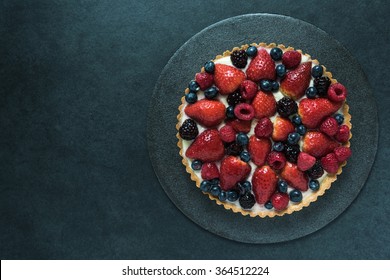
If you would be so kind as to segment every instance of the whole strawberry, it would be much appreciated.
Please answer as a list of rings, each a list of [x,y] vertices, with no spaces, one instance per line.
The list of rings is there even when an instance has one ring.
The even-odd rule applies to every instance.
[[[306,191],[308,188],[308,176],[303,172],[299,170],[298,166],[292,163],[288,162],[287,161],[280,175],[290,186],[297,189],[301,191]]]
[[[308,128],[315,128],[319,126],[323,119],[333,114],[341,107],[342,103],[336,103],[331,101],[326,98],[320,98],[312,99],[306,98],[301,100],[298,107],[298,112],[301,118],[302,123]]]
[[[253,161],[256,165],[260,166],[264,165],[265,161],[266,161],[267,157],[271,150],[271,142],[269,138],[258,138],[254,135],[252,135],[249,139],[248,147],[248,151],[251,157],[252,163]]]
[[[321,132],[315,131],[308,131],[303,138],[303,143],[302,150],[307,153],[317,158],[321,157],[331,152],[340,145],[339,143]]]
[[[283,94],[293,99],[293,100],[297,100],[301,98],[304,94],[309,85],[311,77],[311,68],[312,62],[306,62],[301,64],[295,69],[290,71],[286,74],[284,79],[280,82],[280,89]]]
[[[263,48],[262,48],[258,50],[257,55],[253,58],[246,71],[247,76],[249,80],[251,80],[255,82],[258,82],[263,79],[272,80],[276,79],[275,78],[275,63],[272,59],[268,52]]]
[[[245,79],[245,73],[238,69],[234,67],[228,65],[220,64],[215,64],[214,79],[215,84],[218,88],[220,94],[225,95],[232,93],[237,90],[240,86],[240,85]]]
[[[254,173],[252,179],[253,192],[254,192],[256,200],[259,204],[264,204],[270,199],[272,195],[276,190],[278,178],[275,172],[271,167],[265,165],[260,168],[257,168]]]
[[[264,117],[270,117],[274,115],[276,111],[276,101],[272,93],[268,92],[259,91],[256,95],[252,102],[252,106],[255,112],[255,118],[260,119]]]
[[[272,134],[272,138],[275,142],[288,140],[287,139],[288,135],[296,130],[294,126],[290,120],[286,118],[276,117],[273,125],[274,129]]]
[[[193,104],[188,104],[184,111],[187,115],[199,123],[207,127],[211,127],[219,125],[226,117],[225,112],[226,110],[225,106],[222,102],[215,100],[202,99]]]
[[[251,170],[251,166],[249,164],[234,156],[227,156],[222,160],[220,170],[220,183],[221,189],[226,191],[234,188],[238,182],[244,181],[248,176]]]
[[[188,148],[185,154],[188,158],[200,160],[203,162],[212,162],[217,161],[223,158],[225,149],[223,143],[217,130],[213,129],[207,129],[197,136],[193,142]]]

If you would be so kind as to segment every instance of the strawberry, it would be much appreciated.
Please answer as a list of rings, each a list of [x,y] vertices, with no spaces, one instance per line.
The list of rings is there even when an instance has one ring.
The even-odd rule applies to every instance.
[[[288,194],[284,193],[276,193],[272,195],[271,200],[272,205],[277,211],[281,211],[287,208],[287,207],[289,203],[289,198]]]
[[[195,79],[197,83],[198,83],[201,90],[204,90],[212,86],[214,82],[214,78],[212,74],[205,72],[201,72],[203,73],[198,73],[195,75]]]
[[[263,48],[262,48],[258,50],[257,55],[253,58],[246,71],[246,72],[248,79],[254,81],[254,82],[258,82],[263,79],[274,80],[275,78],[275,63],[272,59],[268,52]]]
[[[289,69],[293,69],[297,67],[300,64],[301,60],[301,53],[298,53],[300,52],[294,50],[290,50],[285,52],[282,57],[282,62],[288,70]]]
[[[303,152],[300,152],[298,156],[297,164],[298,168],[302,171],[306,171],[313,167],[316,162],[316,158],[307,153]]]
[[[221,139],[225,142],[228,143],[235,141],[236,135],[236,133],[232,126],[228,125],[223,125],[225,126],[221,127],[219,131]]]
[[[335,139],[340,142],[343,143],[344,143],[348,142],[350,135],[350,130],[348,126],[346,125],[341,125],[338,130],[336,134],[335,135]]]
[[[325,156],[321,158],[321,164],[324,170],[328,172],[333,174],[337,172],[339,167],[339,164],[336,156],[334,153],[330,153]]]
[[[304,135],[303,139],[303,143],[302,150],[307,153],[317,158],[321,157],[331,152],[337,147],[340,145],[340,144],[326,135],[321,132],[315,131],[309,131]]]
[[[215,64],[214,79],[215,84],[218,88],[220,94],[225,95],[229,94],[237,90],[240,86],[241,82],[245,80],[245,73],[238,69],[232,66],[221,64]]]
[[[245,80],[241,83],[240,88],[240,92],[242,96],[245,100],[250,100],[254,98],[258,90],[258,85],[252,81],[250,80]]]
[[[312,61],[300,64],[296,69],[290,71],[286,74],[284,79],[280,83],[280,89],[283,94],[295,100],[300,99],[304,94],[309,85],[311,77],[311,69]]]
[[[338,103],[330,101],[326,98],[322,98],[312,99],[304,98],[299,104],[298,112],[301,118],[303,124],[308,128],[316,128],[321,122],[324,118],[334,113],[341,107],[342,103],[338,102]]]
[[[254,129],[254,132],[257,137],[269,137],[272,135],[273,129],[273,124],[269,118],[265,117],[260,119],[259,119]]]
[[[286,162],[285,166],[280,175],[290,186],[297,189],[302,191],[306,191],[308,188],[308,182],[309,180],[307,175],[298,168],[298,166],[292,163],[288,162]]]
[[[222,102],[215,100],[202,99],[193,104],[188,104],[184,111],[187,115],[192,118],[199,123],[207,127],[211,127],[216,126],[222,122],[225,118],[225,110],[226,110],[225,106]]]
[[[334,154],[335,154],[338,161],[338,162],[342,162],[346,160],[350,157],[352,153],[349,147],[346,147],[342,146],[334,149]]]
[[[265,162],[267,157],[271,150],[271,142],[269,138],[257,138],[256,136],[252,135],[249,140],[248,147],[248,152],[250,153],[251,159],[256,165],[260,166],[264,165]]]
[[[219,160],[223,158],[224,154],[224,146],[219,134],[216,129],[208,129],[199,134],[198,136],[188,148],[185,154],[188,158],[200,160],[203,162],[211,162]]]
[[[329,136],[333,136],[337,133],[338,129],[338,124],[335,118],[331,117],[327,117],[321,124],[320,127],[320,131],[328,135]]]
[[[273,128],[272,138],[275,142],[284,141],[287,139],[288,135],[289,134],[295,131],[295,128],[291,121],[288,119],[280,117],[276,117],[273,125],[274,129]]]
[[[265,117],[270,117],[274,115],[276,111],[276,101],[272,93],[268,92],[259,91],[256,95],[252,102],[252,107],[254,108],[255,114],[255,118],[259,119]]]
[[[247,121],[243,120],[235,119],[233,120],[231,120],[227,121],[227,124],[233,127],[233,129],[237,132],[249,133],[249,132],[251,128],[251,120]]]
[[[246,179],[249,174],[251,170],[251,166],[249,164],[234,156],[227,156],[222,160],[220,170],[220,183],[221,189],[226,191],[231,189],[235,187],[237,183]]]
[[[252,179],[252,185],[253,190],[256,200],[259,204],[264,204],[270,199],[272,195],[276,190],[278,178],[275,172],[270,166],[265,165],[260,168],[257,168],[254,173]]]
[[[202,179],[207,180],[211,180],[217,178],[219,178],[219,171],[217,165],[213,162],[209,163],[203,163],[201,169],[201,175]]]

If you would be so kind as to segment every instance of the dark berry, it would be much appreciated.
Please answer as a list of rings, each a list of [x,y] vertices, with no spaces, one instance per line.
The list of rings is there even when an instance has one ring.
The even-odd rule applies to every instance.
[[[285,65],[281,64],[280,64],[276,66],[276,74],[279,78],[283,78],[285,76],[286,72],[286,70]]]
[[[220,192],[221,192],[221,188],[217,185],[212,185],[210,192],[213,196],[219,196]]]
[[[338,113],[339,114],[335,114],[334,117],[339,125],[341,125],[344,121],[344,117],[343,115]]]
[[[311,73],[314,78],[316,78],[321,77],[323,74],[323,67],[320,65],[316,65],[312,68]]]
[[[231,53],[230,58],[233,65],[238,68],[245,68],[247,64],[248,55],[247,54],[245,51],[246,50],[236,50]]]
[[[237,200],[239,196],[237,192],[233,190],[231,190],[227,192],[227,199],[232,202],[233,202]]]
[[[245,181],[241,183],[240,183],[242,187],[243,187],[245,191],[250,191],[252,187],[251,182],[249,181]]]
[[[205,63],[204,67],[206,72],[209,73],[214,73],[215,67],[215,66],[214,62],[210,61],[209,61]]]
[[[257,49],[255,46],[251,46],[247,48],[246,52],[249,57],[253,57],[256,56],[258,50]]]
[[[294,202],[298,203],[302,201],[302,192],[299,190],[296,189],[292,190],[289,194],[290,199],[293,203]]]
[[[240,206],[244,209],[251,209],[254,205],[256,203],[254,195],[250,192],[246,192],[244,195],[240,196],[239,201]]]
[[[266,202],[264,206],[265,206],[265,208],[270,210],[271,209],[273,208],[272,202],[271,201],[267,201],[269,202]]]
[[[236,156],[240,155],[243,150],[243,146],[239,145],[237,142],[233,142],[225,145],[225,153],[228,155]]]
[[[273,60],[278,61],[282,59],[283,51],[279,48],[275,47],[270,50],[270,55]]]
[[[317,191],[319,189],[320,185],[318,181],[319,180],[310,180],[309,183],[309,188],[314,191]]]
[[[204,192],[209,192],[211,188],[211,185],[209,181],[202,181],[200,185],[200,189]]]
[[[279,114],[281,116],[286,118],[293,114],[297,113],[298,109],[297,103],[293,100],[287,97],[284,97],[278,101],[277,104],[277,111]]]
[[[288,134],[288,136],[287,140],[289,144],[297,144],[299,142],[300,138],[300,134],[296,132],[295,132]]]
[[[187,103],[192,104],[196,102],[198,98],[196,93],[192,92],[189,92],[189,93],[185,95],[185,99]]]
[[[194,80],[190,82],[188,86],[188,88],[189,88],[191,92],[195,92],[195,93],[200,90],[200,88],[199,84],[195,81]]]
[[[219,90],[214,86],[213,86],[209,88],[204,91],[204,94],[207,99],[211,99],[215,98],[218,94]]]
[[[322,97],[327,96],[327,92],[329,87],[331,83],[330,79],[328,77],[324,76],[317,78],[314,79],[314,86],[317,90],[317,94]]]
[[[272,86],[271,90],[274,91],[274,92],[279,90],[279,83],[276,81],[272,81]]]
[[[307,175],[312,179],[317,179],[321,177],[324,173],[324,171],[320,161],[318,160],[311,169],[310,169],[306,171]]]
[[[301,134],[299,135],[304,135],[307,131],[306,127],[303,125],[299,125],[296,129],[297,133]]]
[[[218,178],[213,178],[215,179],[210,180],[210,184],[213,185],[219,185],[220,181]]]
[[[192,169],[195,170],[200,170],[202,167],[202,162],[199,160],[194,160],[191,165]]]
[[[287,191],[288,186],[287,182],[283,180],[279,180],[277,185],[279,193],[280,192],[286,193]]]
[[[307,88],[305,93],[306,93],[307,98],[312,99],[314,99],[316,97],[317,93],[317,89],[314,87],[309,87]]]
[[[248,144],[249,140],[248,136],[244,133],[241,132],[237,134],[236,139],[237,143],[241,145],[242,146],[244,146]]]
[[[226,116],[228,119],[232,119],[235,118],[234,110],[234,106],[228,106],[226,109]]]
[[[240,156],[241,160],[245,162],[249,162],[251,158],[249,152],[245,151],[242,151],[240,154]]]
[[[296,126],[301,125],[302,122],[300,116],[298,115],[294,115],[291,120],[292,120],[293,124],[298,125]]]
[[[196,138],[199,132],[198,129],[197,125],[195,121],[191,119],[186,119],[188,120],[185,120],[179,130],[179,134],[182,139],[187,140],[192,140]]]
[[[241,93],[239,91],[235,91],[237,92],[234,92],[229,95],[228,94],[227,100],[228,104],[232,106],[234,106],[238,104],[239,103],[243,102],[244,100]]]
[[[272,82],[268,80],[261,80],[260,83],[260,88],[264,91],[271,91],[272,89]]]
[[[273,150],[280,152],[283,151],[284,147],[283,143],[281,142],[275,142],[273,145]]]
[[[288,161],[292,163],[296,163],[297,161],[298,156],[300,152],[300,146],[297,144],[291,144],[293,145],[286,143],[288,144],[285,144],[284,152],[287,160]]]
[[[226,201],[227,197],[227,195],[225,191],[221,191],[218,196],[219,200],[222,201]]]

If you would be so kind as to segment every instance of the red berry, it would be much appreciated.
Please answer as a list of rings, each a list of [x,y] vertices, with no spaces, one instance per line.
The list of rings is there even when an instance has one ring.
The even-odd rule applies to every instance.
[[[211,162],[220,160],[225,156],[225,151],[223,143],[217,130],[213,129],[207,129],[197,136],[190,146],[188,148],[185,154],[188,158],[201,160],[203,162]]]
[[[294,50],[290,50],[290,51],[285,52],[282,57],[282,62],[288,70],[289,69],[293,69],[297,67],[300,64],[301,60],[301,53],[298,53],[300,52]]]
[[[240,87],[240,91],[242,96],[245,100],[250,100],[254,98],[258,90],[258,87],[256,83],[250,80],[245,80],[241,83]]]
[[[329,99],[336,102],[344,101],[346,99],[347,95],[347,90],[343,85],[339,83],[336,83],[329,86],[327,93]]]
[[[310,83],[311,76],[312,62],[306,62],[299,65],[296,69],[289,71],[280,83],[280,90],[284,95],[296,100],[300,99],[304,94]]]
[[[287,208],[289,201],[289,196],[285,193],[276,193],[272,195],[271,200],[273,206],[277,211],[281,211]]]
[[[352,153],[349,147],[346,147],[343,146],[335,148],[334,153],[335,154],[338,161],[338,162],[342,162],[346,160],[350,157]]]
[[[261,48],[259,49],[258,50],[257,55],[252,59],[246,71],[247,78],[255,82],[258,82],[263,79],[274,80],[275,78],[275,63],[265,48]]]
[[[329,136],[333,136],[337,133],[338,129],[338,124],[335,118],[331,117],[327,117],[321,124],[320,127],[320,131],[328,135]]]
[[[236,133],[232,126],[228,125],[223,125],[225,126],[221,127],[219,131],[221,139],[225,142],[228,143],[235,141],[236,135]]]
[[[336,155],[334,153],[330,153],[325,156],[321,158],[321,164],[324,170],[328,172],[329,173],[335,173],[338,171],[339,165]]]
[[[239,88],[242,81],[245,80],[245,73],[238,69],[232,66],[221,64],[215,64],[214,79],[215,84],[218,88],[220,94],[225,95],[232,93],[238,89]]]
[[[254,109],[250,104],[244,103],[238,103],[234,109],[234,113],[237,118],[241,120],[247,121],[252,120],[255,115]]]
[[[270,117],[274,115],[276,111],[276,102],[275,98],[273,94],[269,92],[258,91],[252,102],[252,105],[255,111],[255,117],[259,119],[263,117]]]
[[[199,123],[207,127],[211,127],[219,125],[226,117],[226,108],[224,104],[218,100],[214,100],[202,99],[193,104],[189,104],[184,110],[187,115]]]
[[[269,166],[275,170],[279,170],[281,169],[285,166],[286,162],[286,159],[284,154],[280,152],[273,151],[270,153],[269,154],[267,159]]]
[[[203,73],[197,73],[195,77],[196,82],[198,83],[201,90],[204,90],[212,86],[214,82],[214,78],[212,74],[205,72],[201,72]]]
[[[266,165],[263,166],[256,169],[253,174],[252,181],[253,190],[255,197],[256,201],[260,204],[264,204],[270,199],[272,195],[276,190],[278,178],[277,175],[273,169]]]
[[[337,111],[341,107],[342,103],[333,102],[325,98],[319,98],[313,99],[305,98],[299,103],[298,112],[301,118],[303,124],[308,128],[317,128],[320,124],[323,119],[331,115]]]
[[[222,160],[220,168],[220,183],[221,189],[226,191],[234,188],[238,182],[244,181],[248,176],[251,170],[251,166],[247,163],[234,156],[227,156]]]
[[[219,172],[218,168],[214,162],[210,163],[206,163],[202,164],[201,173],[201,175],[202,179],[207,180],[213,180],[211,179],[219,178]]]
[[[246,121],[238,119],[233,119],[235,120],[231,120],[227,121],[227,124],[231,125],[237,133],[238,132],[249,133],[249,132],[251,129],[251,121]]]
[[[264,137],[269,137],[272,135],[273,129],[273,124],[271,120],[267,117],[265,117],[260,119],[255,127],[254,131],[255,135],[259,138]]]
[[[346,125],[341,125],[338,130],[335,136],[335,139],[340,142],[344,143],[348,142],[350,134],[350,130],[348,126]]]
[[[298,168],[302,171],[306,171],[313,167],[316,162],[316,158],[307,153],[303,152],[300,152],[298,156],[297,164]]]

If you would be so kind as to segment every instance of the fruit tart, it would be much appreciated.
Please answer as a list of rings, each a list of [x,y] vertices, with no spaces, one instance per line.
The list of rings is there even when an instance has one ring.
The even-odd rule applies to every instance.
[[[226,52],[207,62],[186,88],[179,107],[177,130],[178,145],[183,164],[198,188],[212,200],[230,210],[254,217],[273,217],[292,213],[308,206],[326,191],[337,178],[350,155],[351,119],[346,101],[348,90],[333,77],[331,73],[316,60],[299,50],[281,45],[261,43],[241,46]]]

